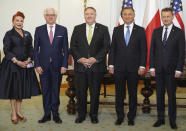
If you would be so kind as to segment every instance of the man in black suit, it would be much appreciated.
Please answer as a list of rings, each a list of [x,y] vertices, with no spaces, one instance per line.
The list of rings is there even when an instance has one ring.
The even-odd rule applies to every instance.
[[[96,16],[96,10],[92,7],[87,7],[84,12],[84,15],[86,23],[84,23],[80,25],[75,26],[72,36],[71,41],[71,53],[74,59],[75,63],[74,62],[75,77],[76,91],[78,111],[78,116],[75,121],[75,123],[81,123],[85,120],[86,116],[87,108],[87,90],[89,86],[90,94],[90,112],[91,122],[94,123],[98,123],[98,116],[99,98],[101,82],[103,77],[103,74],[106,70],[106,55],[109,49],[110,42],[110,38],[108,30],[109,29],[105,26],[95,22]]]
[[[156,77],[156,82],[157,88],[156,86],[157,96],[157,104],[158,120],[154,123],[153,127],[158,127],[164,124],[165,124],[164,116],[165,114],[165,87],[167,88],[168,98],[168,111],[170,123],[171,128],[176,129],[177,129],[176,120],[176,79],[174,78],[179,78],[183,69],[184,62],[184,58],[185,40],[184,31],[174,26],[172,22],[173,18],[174,18],[172,9],[170,8],[164,8],[161,12],[161,18],[164,25],[162,27],[155,29],[152,36],[150,54],[150,71],[151,75]]]
[[[147,46],[146,39],[145,30],[141,27],[135,24],[134,23],[134,19],[135,15],[134,10],[132,7],[125,7],[122,11],[121,15],[123,20],[125,24],[118,27],[115,27],[114,30],[112,38],[111,48],[109,56],[109,72],[113,74],[114,74],[115,79],[116,101],[116,105],[117,118],[118,118],[115,123],[117,125],[121,125],[124,119],[124,94],[126,86],[126,81],[127,83],[128,90],[129,96],[129,111],[127,115],[128,119],[128,125],[134,125],[134,119],[136,115],[137,105],[137,88],[139,75],[143,75],[145,71],[146,61]]]

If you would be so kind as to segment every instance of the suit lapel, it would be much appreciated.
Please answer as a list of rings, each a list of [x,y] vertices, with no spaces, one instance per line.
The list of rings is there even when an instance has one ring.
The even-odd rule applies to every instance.
[[[156,38],[158,38],[161,45],[163,47],[162,35],[163,31],[163,26],[159,29],[158,33],[158,37]]]
[[[45,35],[49,44],[50,44],[50,41],[47,28],[47,23],[44,28]]]
[[[118,34],[121,35],[117,38],[120,38],[120,42],[125,48],[126,46],[124,32],[124,23],[121,27],[120,25],[120,29]]]
[[[135,39],[135,37],[137,30],[137,26],[134,24],[130,38],[128,44],[129,47],[131,43],[131,40]]]
[[[175,26],[173,25],[169,35],[167,39],[167,45],[171,39],[171,38],[175,37],[173,36],[175,31]]]
[[[96,24],[95,23],[94,31],[90,45],[91,46],[94,44],[97,37],[96,37],[99,32],[99,26]]]
[[[59,29],[57,24],[56,24],[55,28],[54,39],[53,37],[52,46],[55,42],[56,36],[57,36],[58,30]]]
[[[82,39],[83,37],[84,41],[83,43],[87,46],[88,46],[88,41],[86,33],[86,24],[85,22],[82,26],[82,32],[81,30],[82,34]]]

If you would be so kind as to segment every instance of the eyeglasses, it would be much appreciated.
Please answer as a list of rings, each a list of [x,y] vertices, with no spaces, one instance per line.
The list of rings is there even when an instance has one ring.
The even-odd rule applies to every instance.
[[[45,16],[50,17],[55,17],[57,15],[55,14],[45,14]]]

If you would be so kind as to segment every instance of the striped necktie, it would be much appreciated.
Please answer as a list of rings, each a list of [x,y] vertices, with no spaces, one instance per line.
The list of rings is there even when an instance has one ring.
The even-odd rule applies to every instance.
[[[168,30],[167,32],[168,28],[166,26],[165,31],[163,38],[163,44],[166,45],[167,38]]]

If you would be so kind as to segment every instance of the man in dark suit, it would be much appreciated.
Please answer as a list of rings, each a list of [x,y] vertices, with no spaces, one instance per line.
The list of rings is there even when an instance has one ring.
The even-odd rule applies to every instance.
[[[86,23],[84,23],[80,25],[75,26],[72,36],[71,41],[71,52],[75,62],[74,64],[75,76],[76,92],[77,98],[78,116],[75,121],[75,123],[81,123],[85,120],[86,116],[87,108],[87,90],[89,86],[90,94],[90,112],[91,122],[94,123],[98,123],[98,116],[99,98],[101,82],[103,77],[103,74],[106,70],[106,55],[109,49],[110,42],[110,38],[108,30],[109,29],[105,26],[95,22],[96,16],[96,10],[92,7],[87,7],[84,12],[84,15]]]
[[[167,88],[168,98],[168,111],[170,123],[171,128],[176,129],[177,129],[176,120],[176,79],[174,78],[179,78],[183,69],[184,62],[184,58],[185,40],[184,31],[174,26],[172,22],[173,18],[174,18],[172,9],[170,8],[164,8],[161,12],[161,18],[164,25],[162,27],[155,29],[152,36],[150,54],[150,71],[151,75],[156,77],[156,82],[157,88],[156,86],[157,96],[157,104],[158,120],[154,123],[153,127],[158,127],[164,124],[165,124],[164,116],[165,114],[165,87]]]
[[[37,122],[41,123],[45,123],[47,121],[51,120],[51,111],[53,115],[53,120],[57,123],[62,123],[62,121],[59,116],[58,110],[60,102],[59,97],[60,88],[62,76],[61,74],[65,73],[68,66],[68,42],[67,29],[64,27],[55,23],[56,21],[57,16],[56,11],[52,8],[46,8],[44,16],[47,24],[37,27],[35,31],[34,50],[34,59],[36,71],[39,73],[42,90],[43,99],[44,115],[42,119]]]
[[[143,75],[145,71],[146,61],[147,46],[146,39],[145,30],[141,27],[135,24],[134,25],[134,20],[135,14],[134,9],[131,7],[126,7],[121,11],[122,18],[125,24],[114,28],[112,39],[111,48],[109,55],[109,72],[113,74],[114,74],[115,79],[116,101],[115,107],[116,106],[117,119],[115,123],[117,125],[121,125],[124,119],[124,94],[126,86],[126,82],[127,84],[129,96],[129,111],[127,115],[128,119],[128,125],[132,126],[133,124],[134,126],[134,119],[136,115],[137,105],[137,95],[138,75]]]

